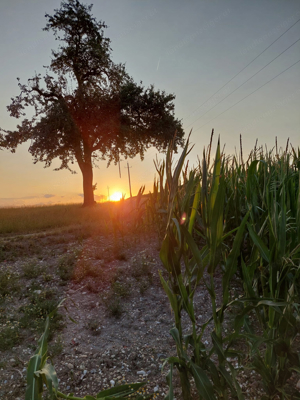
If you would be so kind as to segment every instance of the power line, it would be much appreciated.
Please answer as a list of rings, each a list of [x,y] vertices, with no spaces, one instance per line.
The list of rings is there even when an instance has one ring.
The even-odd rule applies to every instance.
[[[243,98],[216,116],[198,128],[197,128],[192,132],[194,132],[200,129],[209,123],[235,106],[253,94],[272,81],[291,68],[300,62],[300,60],[299,60],[293,64],[289,67],[284,70],[268,81]]]
[[[295,25],[300,21],[300,19],[299,19],[292,25],[275,40],[260,53],[251,61],[237,73],[229,80],[219,89],[212,95],[207,99],[191,113],[186,117],[186,119],[190,117],[193,114],[200,108],[205,104],[213,97],[218,93],[234,79],[240,74],[268,49],[284,35]]]
[[[226,99],[232,94],[245,84],[260,72],[268,66],[279,57],[293,46],[298,42],[300,41],[300,38],[297,40],[288,47],[273,59],[255,73],[245,81],[232,91],[230,93],[217,103],[201,115],[195,120],[187,126],[187,128],[194,124],[197,121],[201,118],[218,105]]]

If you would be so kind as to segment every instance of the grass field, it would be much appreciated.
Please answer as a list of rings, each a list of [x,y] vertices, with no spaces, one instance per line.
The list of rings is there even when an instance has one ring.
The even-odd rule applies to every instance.
[[[109,211],[116,207],[117,205],[113,203],[101,203],[103,204],[98,204],[91,208],[85,208],[78,204],[55,205],[49,206],[38,206],[14,208],[0,208],[0,234],[15,233],[22,233],[39,231],[64,227],[81,226],[90,226],[95,228],[105,226],[105,221],[109,215]]]

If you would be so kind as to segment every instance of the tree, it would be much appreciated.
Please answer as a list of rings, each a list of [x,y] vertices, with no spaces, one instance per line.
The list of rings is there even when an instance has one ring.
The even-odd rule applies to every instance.
[[[5,133],[0,145],[14,152],[19,144],[31,140],[29,151],[33,157],[35,163],[40,161],[45,163],[45,167],[49,167],[54,159],[60,159],[60,166],[57,170],[65,168],[73,172],[71,165],[77,162],[83,176],[84,205],[94,204],[93,183],[93,167],[98,159],[108,159],[108,165],[113,161],[118,162],[120,156],[133,157],[139,154],[142,160],[146,149],[153,145],[159,150],[164,150],[176,131],[176,145],[182,145],[184,133],[180,121],[174,117],[174,95],[155,90],[153,85],[146,89],[140,84],[135,83],[125,70],[124,64],[115,64],[111,58],[110,39],[104,37],[105,22],[97,22],[91,13],[92,5],[88,6],[82,4],[77,0],[68,0],[61,3],[60,9],[54,10],[54,16],[46,14],[47,22],[44,30],[53,32],[55,37],[60,43],[58,50],[53,50],[50,66],[46,67],[45,75],[37,74],[24,85],[19,82],[20,94],[14,98],[8,108],[10,115],[17,118],[26,117],[25,108],[34,107],[34,116],[30,119],[24,118],[14,131],[1,131]]]

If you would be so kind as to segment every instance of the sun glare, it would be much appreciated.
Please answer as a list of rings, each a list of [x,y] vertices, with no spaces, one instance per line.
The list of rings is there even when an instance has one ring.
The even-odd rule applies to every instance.
[[[110,197],[110,201],[119,201],[122,197],[122,193],[120,192],[117,192],[113,193]]]

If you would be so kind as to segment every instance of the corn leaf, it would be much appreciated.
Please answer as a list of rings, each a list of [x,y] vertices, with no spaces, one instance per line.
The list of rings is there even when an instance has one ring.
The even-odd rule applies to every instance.
[[[39,378],[40,377],[42,377],[44,382],[46,385],[50,394],[53,398],[54,397],[54,393],[56,393],[58,389],[58,380],[56,372],[53,365],[51,364],[45,364],[45,365],[42,369],[35,372],[35,376]]]
[[[263,258],[269,263],[270,261],[270,252],[265,244],[262,240],[256,233],[253,229],[251,225],[247,223],[248,230],[252,240],[259,250],[260,253]]]
[[[166,379],[169,389],[169,390],[164,399],[165,400],[172,400],[174,399],[173,390],[173,364],[171,364],[170,367],[169,373],[167,374]]]
[[[111,388],[98,393],[96,397],[98,399],[120,398],[122,395],[122,397],[127,396],[132,394],[138,390],[142,387],[145,386],[145,382],[140,382],[142,383],[135,383],[122,385],[114,387]]]
[[[208,400],[217,400],[215,396],[214,395],[214,390],[212,384],[203,369],[198,366],[191,361],[191,372],[194,378],[195,382],[198,392],[203,399]]]

